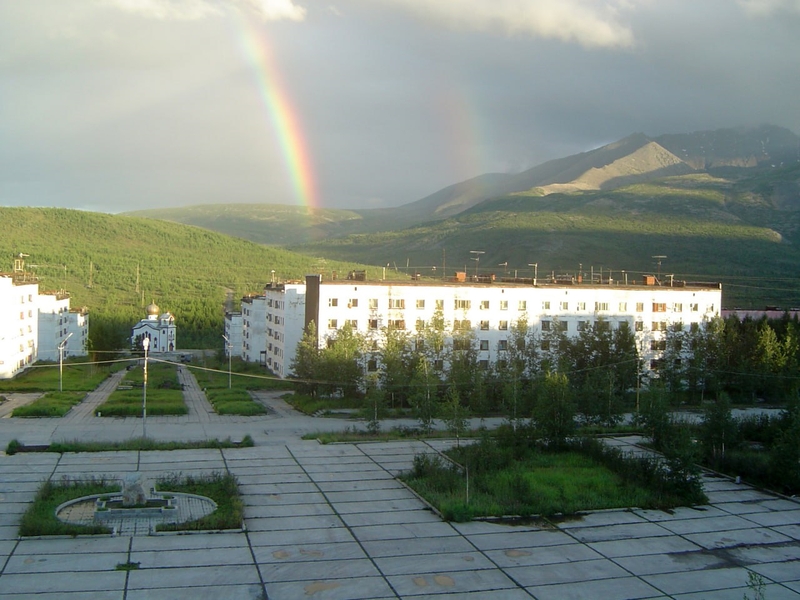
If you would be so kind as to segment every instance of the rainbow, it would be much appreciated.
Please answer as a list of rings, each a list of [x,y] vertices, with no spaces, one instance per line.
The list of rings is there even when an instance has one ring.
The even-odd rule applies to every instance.
[[[259,33],[242,15],[237,14],[233,17],[238,23],[239,33],[238,37],[240,49],[246,62],[253,72],[261,100],[278,135],[281,149],[292,184],[299,203],[309,209],[319,207],[310,154],[297,112],[293,109],[289,95],[281,79],[279,70],[264,35]]]

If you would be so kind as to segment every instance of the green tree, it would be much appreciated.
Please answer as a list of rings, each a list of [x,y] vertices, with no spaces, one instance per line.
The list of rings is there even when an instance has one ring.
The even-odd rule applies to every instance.
[[[467,407],[462,404],[458,391],[454,386],[450,386],[446,394],[442,408],[443,419],[448,430],[451,433],[456,437],[457,446],[460,446],[460,439],[469,428],[469,424],[468,420],[469,414]]]
[[[388,328],[384,332],[384,343],[379,353],[380,368],[379,375],[380,384],[393,407],[398,403],[402,405],[407,402],[409,391],[409,383],[414,371],[414,355],[411,351],[411,341],[408,333],[404,330]]]
[[[553,446],[563,445],[567,437],[573,433],[575,426],[575,409],[568,379],[563,373],[545,373],[539,384],[533,417],[536,428],[545,442]]]
[[[312,320],[308,325],[300,341],[297,346],[295,355],[290,364],[291,377],[297,380],[297,388],[299,392],[313,396],[317,396],[319,374],[321,362],[320,352],[317,339],[316,324]]]
[[[738,426],[732,415],[730,399],[727,393],[722,392],[717,395],[717,399],[707,405],[704,412],[704,418],[700,430],[700,438],[705,458],[713,464],[720,460],[724,460],[726,451],[734,448],[737,442],[738,434]]]
[[[411,381],[411,391],[410,400],[421,429],[426,434],[432,432],[434,418],[436,417],[438,401],[437,396],[440,381],[429,367],[427,358],[423,357],[418,362]]]
[[[320,369],[324,376],[326,390],[330,394],[339,394],[345,397],[351,397],[356,396],[363,383],[364,375],[364,367],[363,360],[365,342],[363,336],[353,329],[352,325],[348,322],[327,339],[327,347],[320,351]]]

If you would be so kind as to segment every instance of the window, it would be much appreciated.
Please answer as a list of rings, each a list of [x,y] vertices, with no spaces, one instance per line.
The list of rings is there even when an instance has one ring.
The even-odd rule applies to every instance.
[[[416,322],[416,331],[420,331],[424,330],[426,326],[426,322],[422,319],[417,319]]]
[[[452,344],[453,342],[453,351],[460,351],[469,350],[471,345],[469,339],[459,338],[454,338]]]
[[[585,311],[586,309],[586,303],[584,302],[578,302],[577,305],[577,310],[580,311]]]
[[[373,372],[377,371],[378,368],[376,359],[369,359],[367,364],[367,368],[369,372]]]
[[[550,331],[551,329],[551,321],[547,320],[542,320],[541,323],[541,327],[542,331]]]
[[[328,306],[331,307],[338,307],[338,298],[329,298],[328,301]]]
[[[708,304],[707,310],[706,312],[710,313],[714,313],[715,311],[715,306],[714,304],[710,304],[709,306]],[[29,312],[29,316],[31,316],[30,311]]]
[[[595,302],[595,311],[608,311],[609,309],[609,304],[606,302]]]
[[[507,340],[500,340],[498,343],[498,350],[501,351],[507,351],[508,347],[508,343]]]
[[[634,326],[634,330],[637,332],[642,332],[643,330],[643,322],[641,321],[635,321]]]
[[[444,367],[444,363],[443,359],[435,359],[433,362],[433,366],[435,370],[442,371]]]
[[[521,311],[526,311],[527,309],[527,301],[525,300],[520,300],[518,304],[518,310]]]
[[[697,303],[694,303],[690,304],[690,310],[693,312],[698,312],[699,310],[699,306]]]
[[[644,303],[642,302],[637,302],[636,305],[636,312],[643,312],[644,310]]]
[[[480,322],[480,329],[483,330],[489,330],[489,321],[487,320],[483,320],[481,321]]]
[[[453,320],[453,330],[467,330],[471,328],[471,324],[470,320],[464,319],[466,320]]]
[[[423,351],[425,347],[425,343],[423,338],[417,338],[415,341],[415,349],[418,353],[419,352]]]
[[[21,311],[20,314],[20,320],[24,320],[25,317],[24,312],[25,311]]]
[[[499,304],[500,310],[508,310],[508,301],[506,300],[501,300]]]
[[[479,350],[484,351],[488,351],[489,349],[489,341],[487,340],[480,340]]]
[[[442,299],[439,299],[435,300],[435,309],[438,310],[443,310],[444,308],[444,300]]]
[[[372,298],[370,299],[369,300],[369,309],[374,310],[378,309],[378,299],[376,298]]]
[[[543,301],[542,304],[542,309],[545,310],[550,310],[550,301]]]
[[[405,304],[404,299],[400,298],[402,299],[389,299],[389,309],[403,309],[405,308]]]
[[[370,330],[377,330],[378,328],[378,319],[369,319],[368,324],[369,331]]]
[[[681,303],[674,303],[673,307],[673,311],[676,312],[682,312],[683,310],[683,304]]]
[[[328,329],[335,329],[338,327],[338,323],[337,319],[329,319],[328,322]]]
[[[357,330],[358,328],[358,324],[357,320],[352,320],[353,319],[345,321],[347,322],[345,323],[351,326],[350,327],[354,330]]]
[[[541,349],[544,351],[549,351],[550,349],[550,341],[548,340],[542,340],[541,343]]]
[[[388,325],[389,329],[394,330],[405,330],[405,319],[396,319],[394,320],[390,320]]]
[[[419,309],[424,309],[425,307],[425,299],[417,299],[416,302],[416,308]]]
[[[652,359],[650,362],[650,369],[653,370],[659,370],[663,365],[663,359]]]
[[[479,361],[479,368],[483,370],[488,370],[489,366],[489,362],[487,359],[483,359]]]
[[[565,301],[563,301],[559,303],[559,309],[562,311],[568,311],[569,309],[569,302]]]
[[[568,331],[568,322],[564,321],[560,321],[562,322],[557,322],[557,327],[558,331],[560,331],[564,332]]]
[[[490,307],[490,302],[487,300],[484,300],[480,301],[480,309],[483,310],[488,310]]]
[[[358,306],[358,298],[353,298],[352,300],[351,298],[348,304],[348,307],[355,308],[359,307]]]
[[[617,309],[621,312],[627,312],[627,302],[620,302],[619,305],[619,309]]]
[[[508,321],[504,321],[500,320],[499,323],[498,329],[501,330],[508,330]]]
[[[455,301],[455,309],[458,310],[466,310],[470,309],[471,305],[471,301],[469,300],[457,299]]]
[[[577,324],[577,331],[581,332],[587,330],[588,326],[588,322],[586,321],[578,321]]]
[[[655,301],[652,305],[652,311],[655,312],[666,312],[666,303],[655,303]]]
[[[665,321],[657,322],[653,321],[655,322],[652,322],[652,328],[651,326],[652,331],[666,331],[667,329],[667,324]]]

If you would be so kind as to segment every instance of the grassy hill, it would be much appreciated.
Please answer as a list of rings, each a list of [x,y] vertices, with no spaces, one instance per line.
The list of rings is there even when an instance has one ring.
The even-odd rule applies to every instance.
[[[71,306],[87,306],[90,310],[90,336],[97,349],[116,347],[124,343],[132,325],[144,316],[144,307],[152,300],[175,315],[179,326],[179,346],[183,348],[221,346],[223,304],[227,298],[238,301],[244,293],[260,291],[270,279],[273,268],[280,279],[301,278],[309,272],[345,274],[349,270],[366,268],[355,263],[332,261],[261,245],[194,227],[155,220],[60,209],[0,207],[0,221],[3,225],[0,247],[0,271],[11,271],[13,255],[21,252],[29,255],[25,265],[40,278],[40,290],[66,289],[71,295]]]
[[[800,256],[800,164],[789,167],[749,172],[749,176],[714,177],[706,174],[681,175],[614,189],[543,195],[537,190],[509,195],[480,204],[452,218],[397,231],[357,235],[323,241],[296,249],[344,260],[358,260],[416,270],[433,275],[433,265],[448,272],[467,269],[470,274],[475,272],[472,250],[486,252],[480,256],[480,273],[533,275],[530,263],[537,263],[540,277],[550,273],[576,273],[581,267],[585,273],[611,270],[615,280],[624,279],[623,268],[631,280],[658,271],[656,255],[666,255],[659,270],[679,279],[723,281],[725,306],[800,305],[800,283],[796,276]]]

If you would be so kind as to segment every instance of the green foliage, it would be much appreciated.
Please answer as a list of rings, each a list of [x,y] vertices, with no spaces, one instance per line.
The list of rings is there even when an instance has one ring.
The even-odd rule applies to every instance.
[[[441,415],[449,432],[455,437],[458,445],[461,438],[469,428],[468,421],[469,411],[462,403],[458,392],[456,388],[451,385],[447,392],[441,407]]]
[[[164,523],[157,526],[158,531],[189,531],[241,529],[244,521],[244,505],[239,492],[238,483],[235,476],[229,473],[213,473],[208,475],[182,477],[177,475],[159,479],[156,485],[156,489],[173,492],[195,494],[211,498],[217,505],[217,509],[211,514],[191,522],[174,524]]]
[[[265,414],[267,411],[265,407],[255,401],[246,390],[236,389],[218,389],[206,391],[206,396],[216,412],[221,415],[236,415],[249,416]]]
[[[188,413],[177,378],[177,374],[175,365],[150,361],[148,365],[147,407],[147,415],[182,415]],[[106,401],[98,407],[98,412],[105,416],[142,416],[143,400],[144,393],[143,388],[143,367],[138,367],[128,372],[120,387],[112,392]],[[132,389],[119,389],[123,387],[132,387]]]
[[[84,392],[48,392],[30,404],[15,408],[12,413],[12,417],[61,417],[68,413],[72,407],[80,403],[85,397]]]
[[[59,367],[57,363],[38,362],[34,367],[24,370],[12,379],[0,379],[0,390],[6,390],[20,392],[46,392],[58,390],[60,379],[64,392],[86,392],[93,391],[104,379],[125,366],[122,362],[103,364],[78,364],[85,362],[85,357],[66,359],[63,364],[63,377],[60,378]]]
[[[575,409],[567,376],[560,373],[546,373],[543,379],[539,382],[538,391],[533,417],[536,429],[546,443],[556,447],[564,445],[566,438],[575,430]]]
[[[736,449],[738,441],[738,430],[736,422],[732,417],[730,399],[725,392],[718,394],[715,401],[708,404],[705,409],[703,422],[700,428],[700,436],[704,458],[707,464],[714,464],[717,459],[723,460],[727,450]]]
[[[103,478],[92,478],[84,480],[73,480],[65,478],[58,482],[46,481],[40,488],[33,502],[22,516],[19,531],[19,536],[62,535],[70,535],[110,533],[110,529],[102,525],[77,525],[65,523],[57,519],[55,513],[57,507],[67,501],[84,496],[120,492],[119,484],[113,484]]]
[[[218,346],[223,316],[221,309],[229,291],[234,301],[246,293],[263,289],[266,264],[274,268],[279,277],[300,279],[308,272],[366,270],[377,280],[380,270],[350,262],[324,261],[314,257],[256,244],[194,227],[154,220],[65,209],[0,207],[0,221],[4,226],[4,234],[0,238],[0,254],[9,258],[20,251],[30,255],[29,263],[42,265],[35,270],[42,290],[65,289],[70,292],[72,307],[85,306],[90,309],[90,338],[92,350],[105,351],[128,347],[131,327],[144,316],[144,307],[152,300],[177,318],[179,348],[212,348]]]

